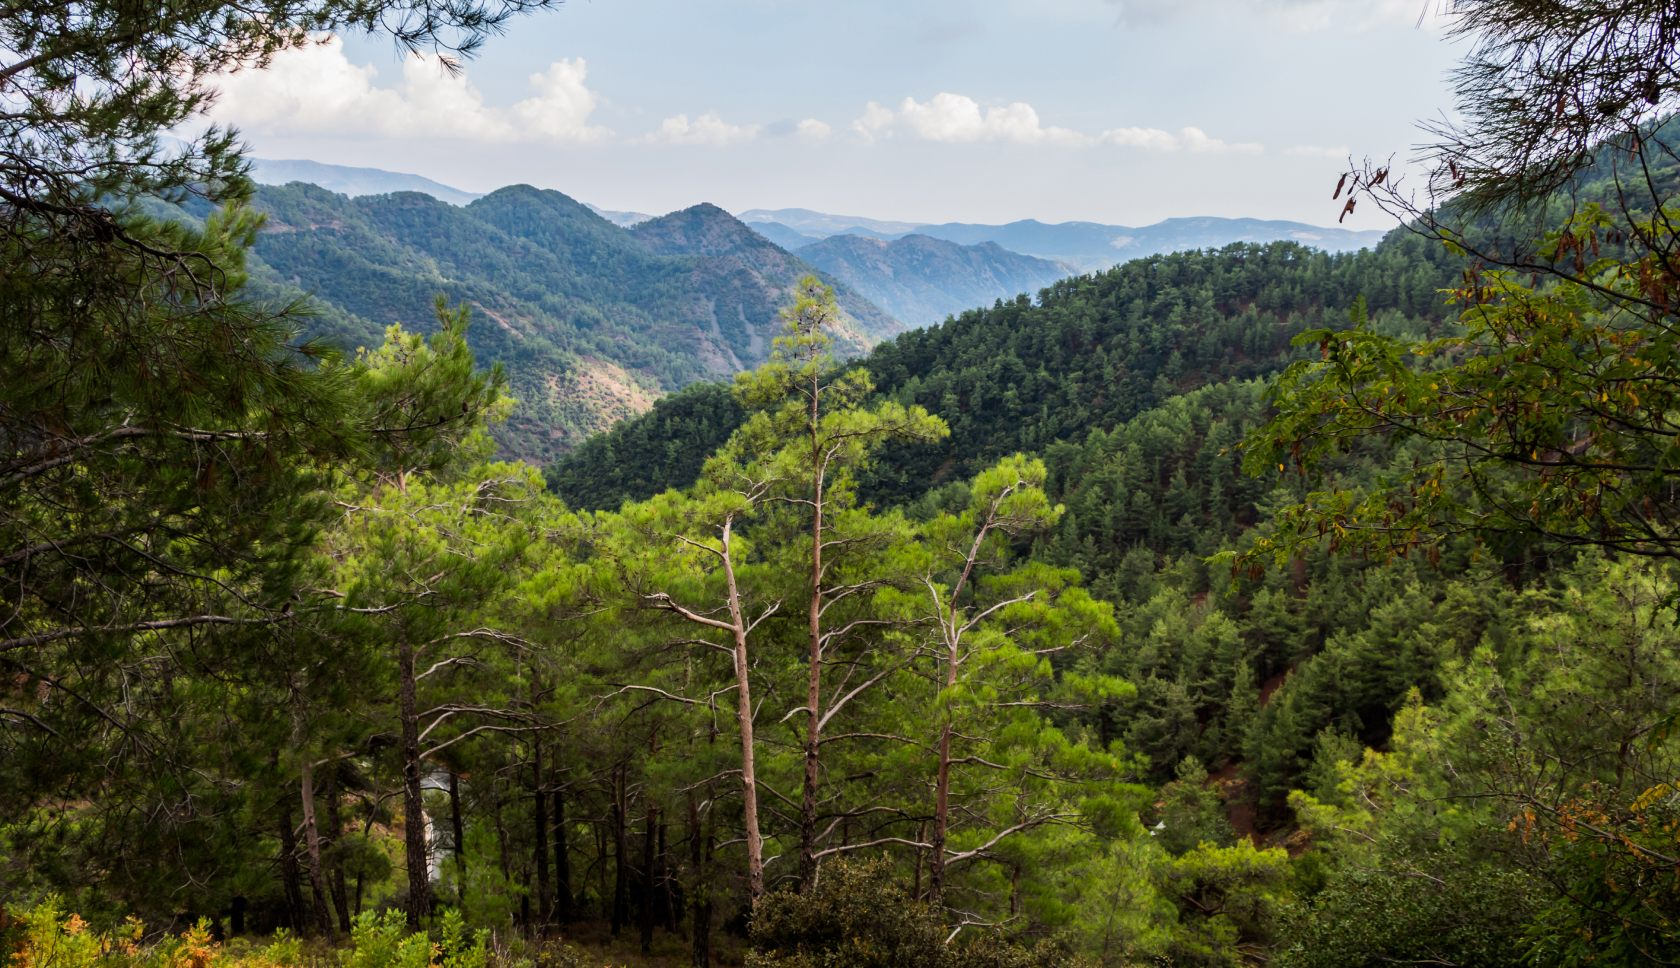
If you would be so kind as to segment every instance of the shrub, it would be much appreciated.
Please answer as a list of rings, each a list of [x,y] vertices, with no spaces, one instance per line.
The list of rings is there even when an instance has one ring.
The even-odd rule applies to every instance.
[[[745,968],[1079,968],[1079,963],[1060,948],[1046,941],[1028,950],[991,933],[981,933],[947,945],[950,930],[940,912],[925,904],[916,903],[893,878],[890,862],[883,860],[860,862],[839,861],[823,866],[816,890],[808,894],[781,892],[766,896],[760,903],[751,928],[752,951],[748,955]]]

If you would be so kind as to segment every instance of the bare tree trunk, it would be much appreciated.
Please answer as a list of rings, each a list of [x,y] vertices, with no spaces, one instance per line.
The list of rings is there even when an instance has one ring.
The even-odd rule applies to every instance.
[[[340,931],[348,934],[352,928],[341,853],[337,848],[343,837],[343,827],[340,812],[340,775],[342,771],[342,764],[335,762],[327,774],[324,794],[329,855],[328,868],[329,885]]]
[[[954,727],[951,721],[951,712],[947,708],[939,742],[935,809],[933,821],[934,828],[930,848],[930,878],[929,901],[936,905],[941,902],[944,885],[945,863],[945,846],[948,826],[952,736]],[[958,641],[956,637],[955,598],[953,593],[952,602],[952,630],[948,635],[947,674],[945,688],[950,691],[956,685],[959,665]]]
[[[800,817],[799,880],[801,893],[809,893],[815,889],[818,876],[816,855],[817,804],[820,762],[820,714],[822,666],[821,619],[822,587],[823,480],[817,436],[818,395],[812,392],[811,436],[813,469],[812,492],[813,496],[812,551],[808,621],[808,650],[807,729]]]
[[[734,660],[738,699],[738,719],[741,748],[743,807],[743,822],[747,849],[749,902],[754,911],[764,893],[763,864],[763,846],[758,817],[758,804],[756,789],[754,726],[750,684],[747,633],[731,557],[732,519],[725,523],[722,532],[723,559],[728,585],[728,597],[735,647]]]
[[[944,860],[949,800],[950,758],[952,726],[948,722],[942,729],[940,737],[935,810],[932,837],[929,850],[930,858],[929,901],[936,904],[940,902],[944,885]]]
[[[313,767],[306,752],[302,760],[300,782],[305,841],[309,862],[309,876],[313,902],[312,906],[315,924],[323,934],[330,938],[334,932],[334,927],[328,908],[320,839],[314,802]]]
[[[409,892],[407,923],[410,930],[418,930],[430,912],[428,847],[425,829],[418,723],[414,649],[404,636],[399,645],[399,695],[401,726],[401,747],[404,781],[405,862]]]
[[[646,806],[643,841],[642,891],[640,919],[641,949],[643,954],[651,954],[656,900],[654,870],[655,859],[656,829],[658,811],[649,795]]]
[[[464,826],[459,789],[459,775],[452,769],[449,775],[449,790],[452,830],[458,882],[456,903],[464,905],[466,894],[467,864],[465,855]]]
[[[289,797],[282,799],[280,822],[282,884],[290,929],[300,933],[308,933],[308,922],[305,916],[301,888],[301,880],[297,857],[298,847],[290,811]]]

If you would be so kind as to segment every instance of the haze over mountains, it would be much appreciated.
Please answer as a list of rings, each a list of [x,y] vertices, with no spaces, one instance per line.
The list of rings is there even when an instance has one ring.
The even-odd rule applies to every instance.
[[[961,223],[919,224],[834,215],[802,209],[750,210],[740,213],[740,218],[791,252],[835,235],[847,234],[892,241],[913,233],[966,245],[992,242],[1011,251],[1072,264],[1083,272],[1099,271],[1134,258],[1171,252],[1220,247],[1236,242],[1292,241],[1331,251],[1354,251],[1376,245],[1386,232],[1378,230],[1357,231],[1319,227],[1297,222],[1208,216],[1170,219],[1142,228],[1086,222],[1069,222],[1051,225],[1030,219],[999,225]]]

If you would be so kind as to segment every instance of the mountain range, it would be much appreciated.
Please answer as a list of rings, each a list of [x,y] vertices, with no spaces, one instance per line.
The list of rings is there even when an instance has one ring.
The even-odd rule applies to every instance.
[[[969,245],[991,242],[1014,252],[1065,262],[1084,272],[1099,271],[1131,259],[1172,252],[1221,247],[1238,242],[1293,241],[1329,251],[1352,251],[1375,246],[1387,232],[1380,230],[1353,230],[1318,227],[1299,222],[1206,216],[1168,219],[1142,228],[1087,222],[1044,223],[1030,219],[998,225],[967,223],[918,224],[833,215],[798,208],[773,210],[753,209],[739,213],[742,220],[792,252],[835,235],[852,235],[891,241],[913,234]]]
[[[433,301],[437,293],[475,308],[469,341],[482,364],[502,363],[519,404],[510,419],[493,429],[503,454],[545,464],[590,434],[648,408],[654,400],[692,382],[716,379],[761,363],[798,279],[814,273],[835,287],[843,313],[838,349],[846,356],[862,353],[905,327],[843,282],[765,240],[717,206],[701,205],[624,229],[560,192],[511,185],[459,207],[415,191],[349,198],[314,185],[262,186],[252,203],[269,217],[250,254],[253,288],[261,298],[287,303],[307,293],[318,313],[313,334],[333,336],[349,348],[378,346],[391,322],[426,333],[435,328]],[[203,218],[209,211],[176,209],[176,217]]]
[[[480,197],[413,175],[296,161],[258,160],[254,168],[261,186],[254,203],[270,217],[251,254],[253,286],[277,302],[307,295],[319,315],[314,328],[351,346],[377,346],[390,322],[429,332],[435,294],[473,305],[478,320],[469,337],[481,361],[503,363],[519,403],[512,417],[494,430],[504,455],[547,464],[595,432],[648,409],[654,401],[686,385],[716,379],[762,363],[797,279],[812,272],[835,287],[844,314],[839,351],[857,356],[895,334],[1046,289],[1084,271],[1163,250],[1209,249],[1238,241],[1301,241],[1329,249],[1374,235],[1247,219],[1173,219],[1140,230],[1092,223],[924,226],[791,209],[744,212],[750,223],[707,203],[662,216],[599,209],[556,191],[514,185]],[[203,217],[204,211],[175,210],[178,217]]]

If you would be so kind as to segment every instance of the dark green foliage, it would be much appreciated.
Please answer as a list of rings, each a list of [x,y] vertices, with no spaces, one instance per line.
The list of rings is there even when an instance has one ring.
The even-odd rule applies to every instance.
[[[561,460],[549,466],[546,476],[550,489],[576,510],[616,509],[627,500],[643,500],[671,488],[685,488],[697,480],[704,461],[717,449],[719,438],[744,421],[746,413],[727,383],[696,383],[656,402],[648,414],[616,424],[610,431],[590,437]]]
[[[883,859],[871,861],[832,861],[823,866],[816,890],[803,894],[785,891],[767,895],[759,904],[751,926],[752,951],[747,955],[746,968],[1079,968],[1083,963],[1046,941],[1028,950],[989,933],[946,945],[951,930],[940,911],[912,899],[894,877],[894,865]]]
[[[1499,968],[1528,964],[1531,943],[1523,936],[1539,905],[1535,884],[1529,877],[1509,870],[1469,863],[1460,857],[1436,855],[1423,865],[1434,873],[1427,877],[1418,872],[1349,870],[1341,873],[1330,886],[1301,906],[1286,929],[1293,942],[1280,954],[1279,963],[1288,968],[1368,968],[1396,964],[1439,964]]]
[[[1160,823],[1155,832],[1157,842],[1172,855],[1179,856],[1204,843],[1222,847],[1232,846],[1235,837],[1228,819],[1224,799],[1218,787],[1212,784],[1204,766],[1193,757],[1187,756],[1178,766],[1177,779],[1162,789],[1158,814]]]

